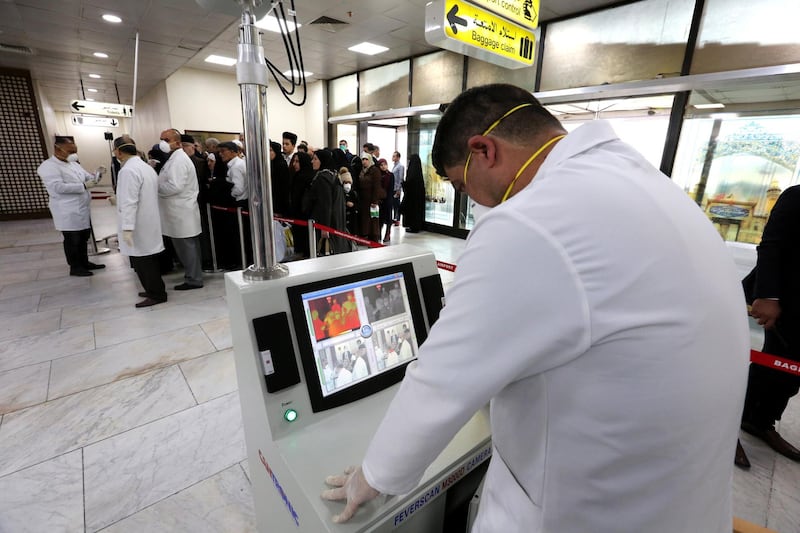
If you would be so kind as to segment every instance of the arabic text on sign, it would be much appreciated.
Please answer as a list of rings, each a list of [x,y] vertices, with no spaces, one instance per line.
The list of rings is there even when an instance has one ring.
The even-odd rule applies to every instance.
[[[467,0],[472,3],[493,12],[526,28],[533,29],[538,27],[539,10],[540,4],[539,0]]]

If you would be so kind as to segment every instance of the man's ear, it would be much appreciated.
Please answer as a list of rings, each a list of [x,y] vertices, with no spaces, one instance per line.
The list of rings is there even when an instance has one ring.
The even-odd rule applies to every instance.
[[[497,155],[497,147],[494,139],[488,136],[479,135],[475,135],[470,137],[467,142],[469,151],[473,154],[471,157],[473,162],[478,157],[485,157],[489,166],[493,166],[495,163]]]

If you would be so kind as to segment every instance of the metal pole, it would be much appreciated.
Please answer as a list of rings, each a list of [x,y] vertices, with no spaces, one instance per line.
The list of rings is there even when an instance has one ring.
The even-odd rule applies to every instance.
[[[96,242],[94,233],[93,228],[90,221],[90,239],[89,239],[91,250],[88,254],[90,256],[95,256],[105,254],[110,252],[110,248],[98,248]]]
[[[313,219],[308,219],[308,234],[309,244],[310,258],[316,258],[317,254],[316,243],[315,224]]]
[[[249,207],[254,259],[254,264],[243,271],[244,279],[254,281],[279,278],[288,275],[288,267],[277,262],[272,222],[273,216],[271,197],[267,113],[267,87],[268,73],[260,35],[258,29],[255,25],[256,18],[253,12],[253,4],[259,0],[249,0],[248,5],[243,5],[242,22],[240,29],[240,42],[238,46],[237,81],[240,87],[243,114],[249,194]]]
[[[237,218],[239,233],[240,251],[242,268],[244,271],[247,267],[246,260],[245,246],[244,235],[244,230],[242,218],[242,207],[237,207]]]
[[[215,240],[212,220],[211,215],[211,209],[210,204],[206,204],[206,209],[209,231],[210,244],[212,257],[212,269],[211,273],[218,273],[223,271],[218,266],[215,245]]]

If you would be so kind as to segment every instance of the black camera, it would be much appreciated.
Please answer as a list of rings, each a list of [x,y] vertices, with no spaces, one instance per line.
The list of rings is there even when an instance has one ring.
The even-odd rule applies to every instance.
[[[110,141],[113,140],[113,134],[110,132],[104,132],[104,138],[106,141]]]

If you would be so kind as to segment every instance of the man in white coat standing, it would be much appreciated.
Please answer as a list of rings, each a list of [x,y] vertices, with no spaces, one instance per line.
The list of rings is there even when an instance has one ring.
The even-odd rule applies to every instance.
[[[93,175],[82,168],[78,160],[77,147],[72,136],[55,136],[54,156],[46,160],[38,167],[37,172],[49,194],[49,206],[56,229],[62,232],[64,253],[72,276],[93,276],[92,270],[103,269],[106,265],[93,263],[88,260],[87,244],[91,233],[90,204],[91,196],[88,190],[96,185],[103,173],[102,166]]]
[[[114,155],[121,164],[117,184],[117,200],[120,253],[129,256],[134,269],[144,290],[139,295],[146,298],[134,306],[138,308],[147,307],[167,301],[165,285],[161,277],[158,254],[164,250],[158,205],[158,177],[153,168],[139,157],[135,143],[127,134],[113,140]]]
[[[202,230],[197,199],[199,190],[194,164],[182,148],[180,133],[174,129],[167,129],[160,134],[160,151],[171,154],[159,173],[159,207],[162,230],[163,234],[171,238],[177,255],[184,267],[184,283],[175,286],[174,290],[187,290],[203,288],[201,247],[199,237]]]
[[[467,420],[490,401],[493,451],[473,532],[728,533],[732,530],[731,479],[749,357],[749,333],[739,276],[722,240],[697,205],[639,154],[617,138],[609,123],[593,121],[569,133],[525,89],[501,84],[471,88],[453,101],[442,116],[431,153],[436,171],[478,204],[478,215],[440,317],[418,353],[374,437],[361,466],[326,481],[342,487],[323,492],[323,497],[349,502],[335,521],[349,520],[360,503],[380,493],[402,494],[415,488],[425,470]]]

